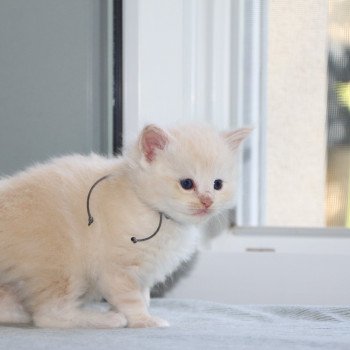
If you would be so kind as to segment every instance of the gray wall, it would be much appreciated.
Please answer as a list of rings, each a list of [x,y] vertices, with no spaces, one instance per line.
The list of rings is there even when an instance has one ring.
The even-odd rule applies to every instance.
[[[0,0],[0,175],[10,174],[34,162],[45,160],[53,156],[76,152],[85,153],[92,151],[107,153],[108,149],[107,130],[106,88],[107,57],[106,51],[107,29],[107,1],[100,0]]]

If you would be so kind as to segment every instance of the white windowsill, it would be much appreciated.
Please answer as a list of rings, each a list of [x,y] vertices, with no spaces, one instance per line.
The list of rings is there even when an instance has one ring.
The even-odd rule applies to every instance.
[[[264,228],[242,228],[229,232],[224,233],[212,240],[210,244],[202,248],[195,263],[166,295],[167,297],[182,298],[194,298],[228,303],[241,304],[324,304],[334,305],[350,304],[350,282],[347,277],[350,258],[350,237],[347,230],[341,229]]]
[[[350,255],[350,230],[341,228],[330,229],[328,228],[289,228],[267,227],[245,227],[241,228],[236,228],[223,233],[213,239],[200,250],[205,251],[229,253],[262,253],[305,254]]]

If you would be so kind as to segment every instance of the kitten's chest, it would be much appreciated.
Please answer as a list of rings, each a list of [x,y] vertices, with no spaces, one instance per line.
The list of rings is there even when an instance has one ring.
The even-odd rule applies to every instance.
[[[146,287],[150,287],[155,283],[164,280],[166,276],[173,272],[182,262],[189,259],[196,249],[198,238],[198,231],[194,228],[182,225],[171,219],[167,219],[163,217],[159,230],[157,230],[160,223],[159,213],[150,210],[136,200],[132,203],[132,210],[127,210],[127,206],[119,206],[113,210],[109,211],[115,215],[109,216],[106,221],[110,224],[104,228],[109,231],[112,238],[111,244],[103,246],[109,253],[104,255],[109,259],[117,264],[119,268],[125,268],[134,270],[140,280],[140,284]],[[151,237],[150,239],[133,243],[131,240],[133,236],[139,239]],[[153,234],[158,231],[154,236]]]
[[[138,274],[141,280],[145,285],[150,286],[157,282],[163,281],[167,275],[171,274],[181,263],[189,259],[195,251],[197,247],[198,236],[198,232],[195,228],[180,227],[174,223],[170,219],[163,224],[156,236],[147,241],[136,243],[140,260],[139,261]]]

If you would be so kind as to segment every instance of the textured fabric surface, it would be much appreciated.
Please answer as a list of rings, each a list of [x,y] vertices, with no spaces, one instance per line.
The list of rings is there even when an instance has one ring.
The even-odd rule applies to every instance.
[[[53,350],[60,349],[163,349],[167,350],[176,349],[252,349],[256,350],[273,349],[325,349],[330,350],[343,349],[350,350],[350,307],[302,306],[238,306],[191,300],[157,299],[152,301],[151,308],[152,314],[165,318],[171,323],[171,327],[162,329],[127,329],[105,330],[73,329],[69,330],[49,329],[37,329],[32,327],[0,326],[0,349],[48,349]]]

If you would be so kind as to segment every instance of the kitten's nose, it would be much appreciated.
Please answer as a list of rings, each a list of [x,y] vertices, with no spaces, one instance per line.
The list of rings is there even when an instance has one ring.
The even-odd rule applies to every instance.
[[[207,196],[201,196],[200,198],[200,202],[203,204],[206,209],[210,207],[213,203],[213,201],[211,197]]]

